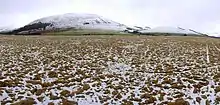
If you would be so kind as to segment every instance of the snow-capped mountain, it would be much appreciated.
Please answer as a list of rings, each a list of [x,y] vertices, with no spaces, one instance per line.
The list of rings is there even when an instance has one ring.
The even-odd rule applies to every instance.
[[[136,34],[147,34],[152,35],[156,33],[158,33],[162,35],[165,34],[170,34],[192,35],[203,35],[203,34],[196,31],[190,29],[186,29],[178,27],[177,28],[173,27],[159,27],[155,28],[145,27],[133,26],[129,27],[123,24],[110,20],[98,15],[92,14],[83,14],[69,13],[67,14],[57,15],[46,17],[39,19],[36,20],[28,24],[23,27],[15,29],[11,31],[8,31],[11,29],[6,29],[4,28],[0,29],[0,32],[5,31],[9,33],[7,34],[38,34],[63,31],[66,31],[74,29],[91,29],[106,30],[111,30],[120,32],[124,32]]]
[[[212,37],[220,37],[220,33],[214,32],[216,33],[208,33],[206,34]]]
[[[6,32],[14,30],[14,28],[10,27],[0,27],[0,33]]]
[[[127,27],[127,29],[123,31],[130,33],[134,33],[135,34],[136,33],[140,33],[140,31],[147,30],[151,28],[149,27],[145,26],[147,27],[134,26],[131,26]]]
[[[146,27],[135,26],[131,26],[132,29],[142,31],[143,30],[147,30],[151,28],[146,26]]]
[[[69,13],[67,14],[59,15],[47,17],[36,20],[30,23],[29,25],[36,23],[42,22],[43,23],[50,23],[53,25],[49,27],[46,28],[73,28],[71,27],[80,28],[84,28],[99,29],[122,30],[125,28],[125,25],[121,24],[105,18],[94,14],[81,14]]]
[[[56,30],[61,29],[61,30],[70,29],[96,29],[107,30],[122,31],[126,29],[128,27],[124,25],[113,21],[105,18],[104,17],[93,14],[83,14],[67,13],[69,14],[58,15],[46,17],[36,20],[21,28],[17,30],[15,30],[15,33],[26,33],[44,31]]]
[[[180,27],[174,28],[176,27],[155,27],[157,28],[147,29],[149,30],[144,30],[140,31],[140,33],[145,34],[161,33],[170,34],[176,34],[191,35],[203,35],[203,34],[198,32],[191,29],[185,29]]]

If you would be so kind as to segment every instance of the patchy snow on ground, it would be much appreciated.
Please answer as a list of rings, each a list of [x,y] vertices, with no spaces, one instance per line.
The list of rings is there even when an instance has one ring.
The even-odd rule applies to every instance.
[[[12,104],[19,105],[25,105],[29,104],[42,105],[52,104],[57,105],[61,104],[80,105],[117,105],[121,104],[130,105],[164,105],[169,104],[178,105],[182,104],[187,105],[189,104],[194,105],[216,105],[220,104],[220,88],[219,84],[220,70],[220,39],[204,37],[171,37],[159,36],[155,37],[139,36],[129,36],[125,37],[119,36],[90,36],[86,37],[76,36],[75,37],[69,36],[64,37],[52,36],[12,36],[0,36],[0,43],[0,102],[1,105],[8,105]]]

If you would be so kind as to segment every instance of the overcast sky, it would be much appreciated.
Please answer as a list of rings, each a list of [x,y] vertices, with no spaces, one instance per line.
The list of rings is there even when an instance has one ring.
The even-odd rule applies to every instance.
[[[194,29],[198,31],[205,32],[209,32],[213,33],[216,32],[220,32],[220,1],[218,0],[0,0],[0,27],[4,26],[8,26],[19,27],[24,25],[36,19],[47,16],[59,14],[70,13],[86,13],[97,14],[118,22],[128,25],[148,26],[152,27],[163,26],[168,26],[188,28]]]

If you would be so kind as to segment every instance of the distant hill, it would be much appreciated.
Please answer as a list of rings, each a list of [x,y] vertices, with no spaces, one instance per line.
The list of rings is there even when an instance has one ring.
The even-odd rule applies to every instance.
[[[38,19],[22,27],[13,30],[11,29],[4,28],[0,28],[0,34],[18,34],[31,35],[52,34],[56,35],[63,34],[69,34],[73,35],[77,34],[82,35],[80,34],[86,35],[95,34],[107,34],[105,35],[132,33],[130,34],[155,35],[164,35],[168,36],[170,35],[191,36],[191,35],[198,36],[208,36],[206,35],[201,33],[193,30],[191,29],[186,29],[179,27],[159,27],[155,28],[135,26],[127,26],[123,24],[110,20],[98,15],[92,14],[83,14],[69,13],[67,14],[66,14],[51,16]]]
[[[179,27],[175,28],[177,27],[158,27],[154,28],[145,30],[141,30],[140,33],[140,34],[147,35],[173,35],[188,36],[208,36],[204,34],[193,30],[191,29],[186,29]]]
[[[5,27],[0,27],[0,33],[7,33],[14,30],[14,28],[9,26]]]
[[[69,13],[67,14],[52,16],[47,17],[36,20],[23,27],[17,29],[10,32],[10,34],[38,34],[54,32],[66,31],[70,30],[79,29],[83,29],[108,30],[116,31],[120,32],[125,30],[127,27],[127,26],[113,21],[97,15],[91,14],[81,14]]]

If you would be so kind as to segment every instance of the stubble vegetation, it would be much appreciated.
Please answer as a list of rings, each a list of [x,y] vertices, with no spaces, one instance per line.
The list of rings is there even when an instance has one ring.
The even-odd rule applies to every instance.
[[[127,105],[144,105],[148,104],[167,105],[210,104],[220,104],[220,53],[220,39],[201,37],[161,36],[0,36],[0,102],[2,105],[7,104],[21,105],[38,104],[52,105],[56,104],[71,105],[77,104],[82,105],[92,104],[95,105],[99,104],[110,105],[118,104]]]

